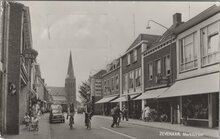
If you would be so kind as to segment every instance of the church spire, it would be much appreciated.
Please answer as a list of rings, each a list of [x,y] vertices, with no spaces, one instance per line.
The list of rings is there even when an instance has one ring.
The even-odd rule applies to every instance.
[[[75,78],[74,75],[73,67],[72,60],[72,55],[70,50],[70,53],[69,62],[67,74],[67,78],[70,77],[71,78]]]

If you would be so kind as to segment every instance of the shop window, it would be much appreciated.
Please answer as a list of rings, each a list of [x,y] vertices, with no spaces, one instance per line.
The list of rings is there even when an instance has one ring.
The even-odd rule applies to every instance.
[[[206,94],[202,95],[198,95],[190,96],[183,97],[183,117],[191,118],[196,119],[208,119],[208,95]]]
[[[198,65],[197,50],[195,42],[195,34],[197,33],[194,33],[180,40],[180,71],[184,71],[192,69],[197,67]]]
[[[219,62],[219,26],[219,22],[216,22],[206,27],[201,30],[201,38],[202,60],[202,64],[203,66]]]

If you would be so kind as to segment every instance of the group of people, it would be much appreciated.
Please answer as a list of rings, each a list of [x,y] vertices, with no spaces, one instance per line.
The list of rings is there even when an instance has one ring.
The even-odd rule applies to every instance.
[[[116,106],[111,109],[111,116],[113,117],[113,121],[111,125],[112,129],[116,124],[116,127],[118,127],[121,120],[121,115],[122,117],[122,119],[128,121],[128,110],[124,105],[121,111],[118,104]],[[146,103],[145,107],[142,112],[142,119],[145,121],[149,121],[150,119],[150,112],[151,112],[150,108]]]
[[[121,111],[118,104],[117,106],[116,104],[116,106],[111,109],[111,116],[113,117],[113,121],[111,125],[112,129],[116,124],[116,127],[118,127],[121,120],[121,116],[122,114],[122,119],[128,121],[128,110],[124,105]]]
[[[27,127],[32,128],[30,127],[38,129],[38,124],[40,117],[40,116],[42,113],[40,107],[41,106],[37,103],[33,105],[31,110],[28,115],[28,113],[25,113],[24,118],[24,123],[26,126]]]
[[[85,118],[85,126],[87,126],[88,122],[89,119],[90,121],[93,114],[92,105],[89,103],[87,103],[85,109],[84,108]],[[72,126],[73,123],[74,125],[74,120],[75,108],[73,103],[71,104],[70,105],[67,112],[67,120],[69,116],[70,117],[69,121],[69,125]]]

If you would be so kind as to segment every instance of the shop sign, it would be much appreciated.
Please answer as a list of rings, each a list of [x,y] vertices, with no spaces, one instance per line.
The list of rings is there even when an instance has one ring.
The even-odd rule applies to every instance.
[[[94,90],[95,96],[101,96],[102,88],[102,83],[101,79],[96,79],[95,82],[94,86]]]

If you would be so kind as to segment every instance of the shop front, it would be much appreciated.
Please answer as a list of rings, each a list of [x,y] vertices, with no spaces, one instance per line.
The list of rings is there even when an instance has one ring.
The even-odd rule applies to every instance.
[[[112,103],[121,104],[120,108],[122,111],[122,107],[127,107],[128,109],[128,114],[129,118],[138,119],[142,118],[141,117],[141,100],[133,100],[139,96],[141,95],[139,94],[132,94],[130,95],[122,96],[118,98],[113,101],[110,102]]]
[[[112,101],[118,98],[118,96],[107,96],[109,97],[105,97],[96,102],[95,104],[103,104],[103,115],[109,116],[110,114],[111,108],[115,106],[116,106],[117,103],[109,103]]]
[[[146,104],[150,107],[151,111],[155,113],[157,117],[161,115],[159,114],[166,114],[168,117],[168,121],[170,118],[170,102],[169,104],[170,101],[165,100],[167,99],[157,99],[158,96],[168,89],[167,87],[163,88],[159,88],[151,90],[146,91],[136,98],[135,97],[134,101],[139,101],[138,104],[139,102],[138,106],[139,105],[141,110],[139,111],[141,111],[139,116],[140,116],[141,119],[142,113],[141,109],[142,111],[144,108],[145,107],[141,104],[144,102],[144,104]],[[143,102],[141,102],[142,100]],[[156,120],[158,120],[157,118]]]
[[[161,98],[172,98],[176,97],[180,101],[177,101],[177,123],[182,123],[182,124],[191,126],[208,127],[212,128],[218,126],[219,116],[218,112],[219,112],[219,79],[219,73],[211,73],[213,74],[209,74],[192,78],[177,81],[177,82],[162,94],[158,97]]]

